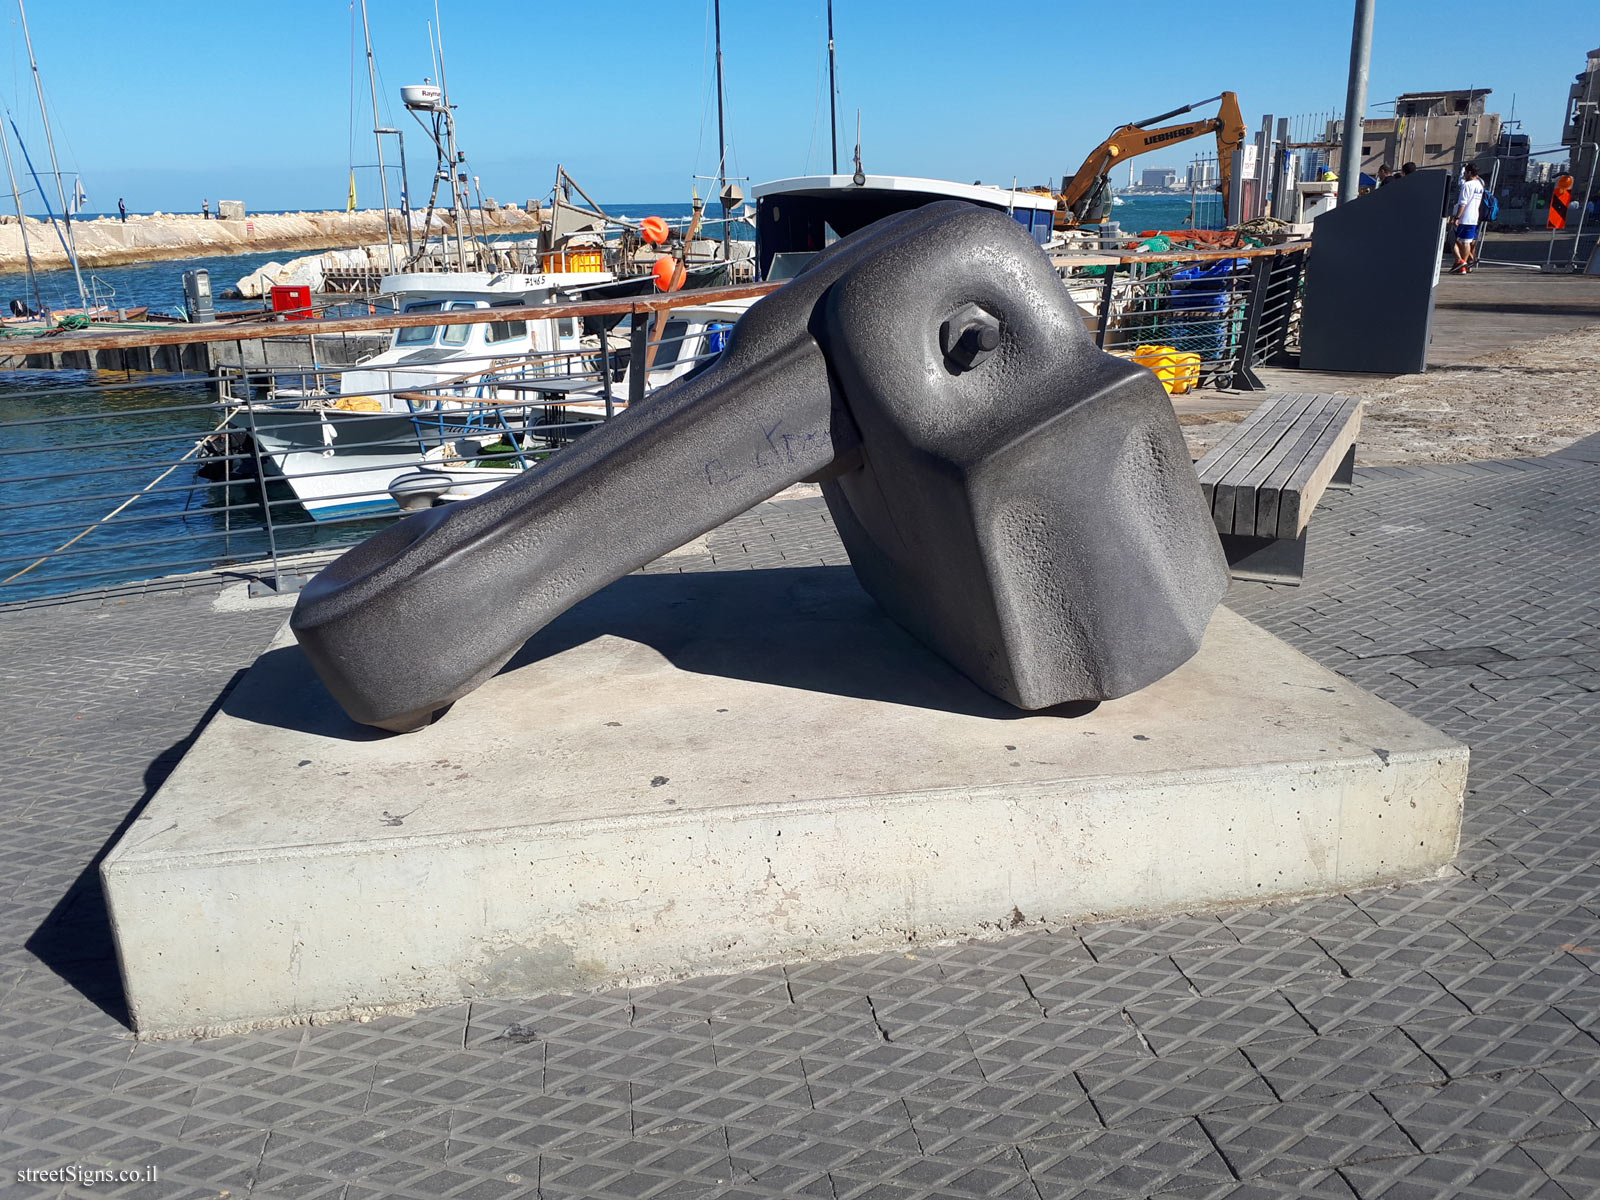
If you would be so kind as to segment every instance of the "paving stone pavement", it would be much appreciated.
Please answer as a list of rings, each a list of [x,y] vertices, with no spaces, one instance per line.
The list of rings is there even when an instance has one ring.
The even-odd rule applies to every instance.
[[[283,618],[284,610],[214,612],[211,590],[129,594],[0,615],[6,737],[0,810],[0,1194],[153,1197],[825,1197],[1133,1197],[1160,1200],[1600,1196],[1600,465],[1583,451],[1533,462],[1360,471],[1354,492],[1329,498],[1315,520],[1305,587],[1235,586],[1228,603],[1325,664],[1473,746],[1462,853],[1444,878],[1411,886],[1150,920],[1023,928],[1003,937],[597,994],[481,1001],[386,1018],[198,1041],[136,1042],[127,1029],[95,863]],[[650,570],[705,570],[845,561],[819,500],[768,503]],[[88,1186],[21,1182],[17,1172],[72,1166],[159,1170],[159,1182]]]

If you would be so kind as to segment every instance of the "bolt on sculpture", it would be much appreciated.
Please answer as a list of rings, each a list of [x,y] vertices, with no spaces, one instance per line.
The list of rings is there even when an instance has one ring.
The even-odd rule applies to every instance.
[[[398,732],[414,729],[494,675],[532,634],[579,600],[802,479],[818,479],[859,581],[896,620],[989,692],[1024,710],[1122,696],[1159,679],[1193,655],[1228,581],[1225,561],[1170,403],[1149,371],[1098,351],[1060,280],[1029,236],[1007,216],[954,201],[889,217],[827,248],[797,278],[749,309],[711,368],[663,389],[529,473],[478,498],[410,515],[341,556],[305,587],[291,626],[330,691],[354,720]]]

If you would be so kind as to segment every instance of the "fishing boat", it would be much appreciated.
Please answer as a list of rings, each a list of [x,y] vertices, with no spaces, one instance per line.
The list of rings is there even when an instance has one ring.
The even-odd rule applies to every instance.
[[[570,318],[411,326],[393,331],[388,348],[339,376],[328,376],[323,386],[304,386],[305,374],[296,370],[268,376],[259,386],[246,375],[229,375],[223,382],[223,399],[234,406],[233,428],[251,434],[266,455],[313,450],[337,455],[380,452],[389,446],[413,453],[420,436],[424,450],[446,439],[449,430],[429,438],[426,428],[448,423],[448,416],[490,402],[514,401],[518,396],[496,383],[535,376],[569,375],[596,352],[591,338],[587,346],[575,320]],[[579,271],[532,275],[461,272],[387,276],[379,294],[401,314],[547,306],[570,300],[599,298],[594,294],[615,280],[607,271]]]
[[[609,367],[613,385],[627,385],[625,359],[620,354],[605,363],[596,343],[570,318],[425,326],[397,330],[390,349],[345,374],[336,391],[279,393],[269,400],[236,402],[231,424],[235,437],[217,440],[211,460],[240,459],[241,438],[252,438],[264,469],[285,482],[308,515],[319,521],[378,515],[403,507],[390,485],[407,472],[432,471],[460,485],[440,491],[442,500],[476,493],[535,464],[595,424],[626,408],[626,386],[614,387],[609,400],[601,371]],[[734,324],[753,300],[687,306],[674,310],[659,332],[645,382],[645,395],[685,375],[720,353]],[[426,312],[554,302],[561,294],[551,282],[518,290],[484,281],[485,292],[469,289],[459,275],[440,291],[440,276],[427,276],[434,288],[411,287],[403,311]],[[624,344],[629,335],[625,317],[617,333]]]

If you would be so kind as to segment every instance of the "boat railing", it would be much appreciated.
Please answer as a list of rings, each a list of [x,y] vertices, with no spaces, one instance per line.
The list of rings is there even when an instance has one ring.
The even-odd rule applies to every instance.
[[[116,295],[115,287],[97,275],[90,273],[90,298],[92,310],[109,309],[113,307]]]
[[[644,398],[651,384],[715,356],[698,316],[667,324],[684,307],[761,297],[781,283],[556,305],[418,313],[365,313],[303,321],[243,320],[197,325],[68,330],[45,337],[8,339],[4,351],[16,364],[70,352],[90,373],[14,371],[0,375],[0,604],[37,603],[84,591],[196,586],[234,578],[259,591],[289,591],[342,549],[397,517],[386,483],[406,471],[533,465]],[[1254,368],[1294,343],[1305,242],[1263,249],[1150,253],[1130,249],[1056,263],[1091,335],[1110,352],[1205,335],[1206,384],[1249,387]],[[404,411],[366,412],[340,387],[351,371],[371,368],[314,361],[327,336],[388,333],[398,328],[569,317],[588,323],[594,342],[583,347],[459,362],[440,384],[388,389],[404,400]],[[184,347],[183,362],[203,361],[194,345],[244,366],[155,375],[92,369],[100,358],[140,347]],[[268,350],[314,331],[312,362],[282,366]],[[384,390],[361,392],[381,402]]]
[[[312,352],[327,338],[430,325],[563,317],[632,321],[594,345],[465,364],[447,386],[407,390],[439,410],[423,435],[400,413],[405,445],[363,418],[373,414],[339,408],[339,382],[361,364],[247,365],[160,375],[13,371],[0,377],[0,604],[33,603],[93,588],[188,586],[196,579],[238,578],[257,588],[289,590],[306,570],[399,515],[386,493],[387,480],[414,469],[529,467],[643,397],[635,367],[683,339],[652,317],[690,305],[760,296],[778,284],[523,309],[476,309],[424,314],[380,313],[289,322],[262,320],[133,329],[66,331],[35,339],[10,337],[5,348],[16,363],[67,352],[93,364],[95,354],[146,347],[218,344],[238,363],[266,362],[268,344],[316,332]],[[319,488],[317,503],[337,515],[314,518],[292,483]],[[376,496],[378,509],[357,508]]]

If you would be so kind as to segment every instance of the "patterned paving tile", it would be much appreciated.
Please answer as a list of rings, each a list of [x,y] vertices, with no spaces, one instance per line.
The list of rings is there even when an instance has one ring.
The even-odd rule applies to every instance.
[[[161,1164],[162,1183],[116,1196],[392,1197],[1051,1196],[1280,1200],[1298,1197],[1576,1197],[1600,1194],[1600,738],[1600,694],[1583,683],[1600,668],[1600,469],[1574,462],[1562,467],[1367,472],[1319,511],[1309,576],[1301,589],[1235,585],[1229,604],[1335,669],[1473,745],[1463,853],[1449,877],[1411,885],[1152,919],[1106,921],[589,995],[530,997],[198,1042],[135,1043],[128,1037],[94,861],[132,810],[179,758],[198,721],[281,622],[283,611],[214,613],[208,595],[126,593],[57,609],[0,612],[0,659],[20,683],[0,696],[8,731],[0,809],[0,1157],[62,1163],[106,1152]],[[710,553],[678,567],[728,569],[843,560],[820,500],[765,506],[710,535]],[[1384,533],[1394,525],[1421,525],[1425,537]]]
[[[1180,1118],[1091,1133],[1058,1145],[1035,1142],[1018,1147],[1041,1195],[1080,1195],[1088,1197],[1141,1196],[1167,1190],[1179,1184],[1190,1186],[1207,1182],[1230,1183],[1237,1180],[1198,1122],[1191,1118]]]
[[[1585,1131],[1528,1141],[1520,1147],[1537,1166],[1574,1198],[1600,1195],[1600,1130],[1590,1129]]]
[[[1407,1156],[1342,1166],[1339,1172],[1363,1200],[1431,1200],[1436,1197],[1458,1197],[1464,1200],[1576,1200],[1540,1168],[1539,1164],[1523,1147],[1503,1142],[1432,1154]]]
[[[1207,1112],[1216,1109],[1243,1107],[1272,1099],[1271,1089],[1241,1051],[1233,1050],[1206,1063],[1170,1058],[1131,1060],[1120,1066],[1087,1068],[1077,1073],[1101,1119],[1108,1127]]]
[[[1315,1096],[1367,1091],[1407,1078],[1420,1082],[1443,1082],[1445,1075],[1438,1065],[1399,1029],[1371,1025],[1309,1039],[1281,1040],[1250,1043],[1241,1050],[1280,1100],[1303,1099]]]
[[[1386,1110],[1370,1096],[1363,1093],[1351,1093],[1309,1101],[1293,1101],[1203,1114],[1199,1120],[1234,1173],[1243,1178],[1267,1175],[1303,1174],[1318,1167],[1339,1166],[1414,1152],[1416,1147]]]
[[[1600,1043],[1555,1009],[1511,1015],[1473,1015],[1434,1025],[1400,1027],[1432,1059],[1452,1078],[1508,1070],[1521,1070],[1555,1063],[1592,1060],[1600,1051]]]
[[[1423,1152],[1429,1152],[1484,1142],[1525,1140],[1592,1127],[1582,1109],[1564,1098],[1554,1085],[1533,1071],[1523,1071],[1458,1079],[1430,1086],[1390,1087],[1372,1093]]]

